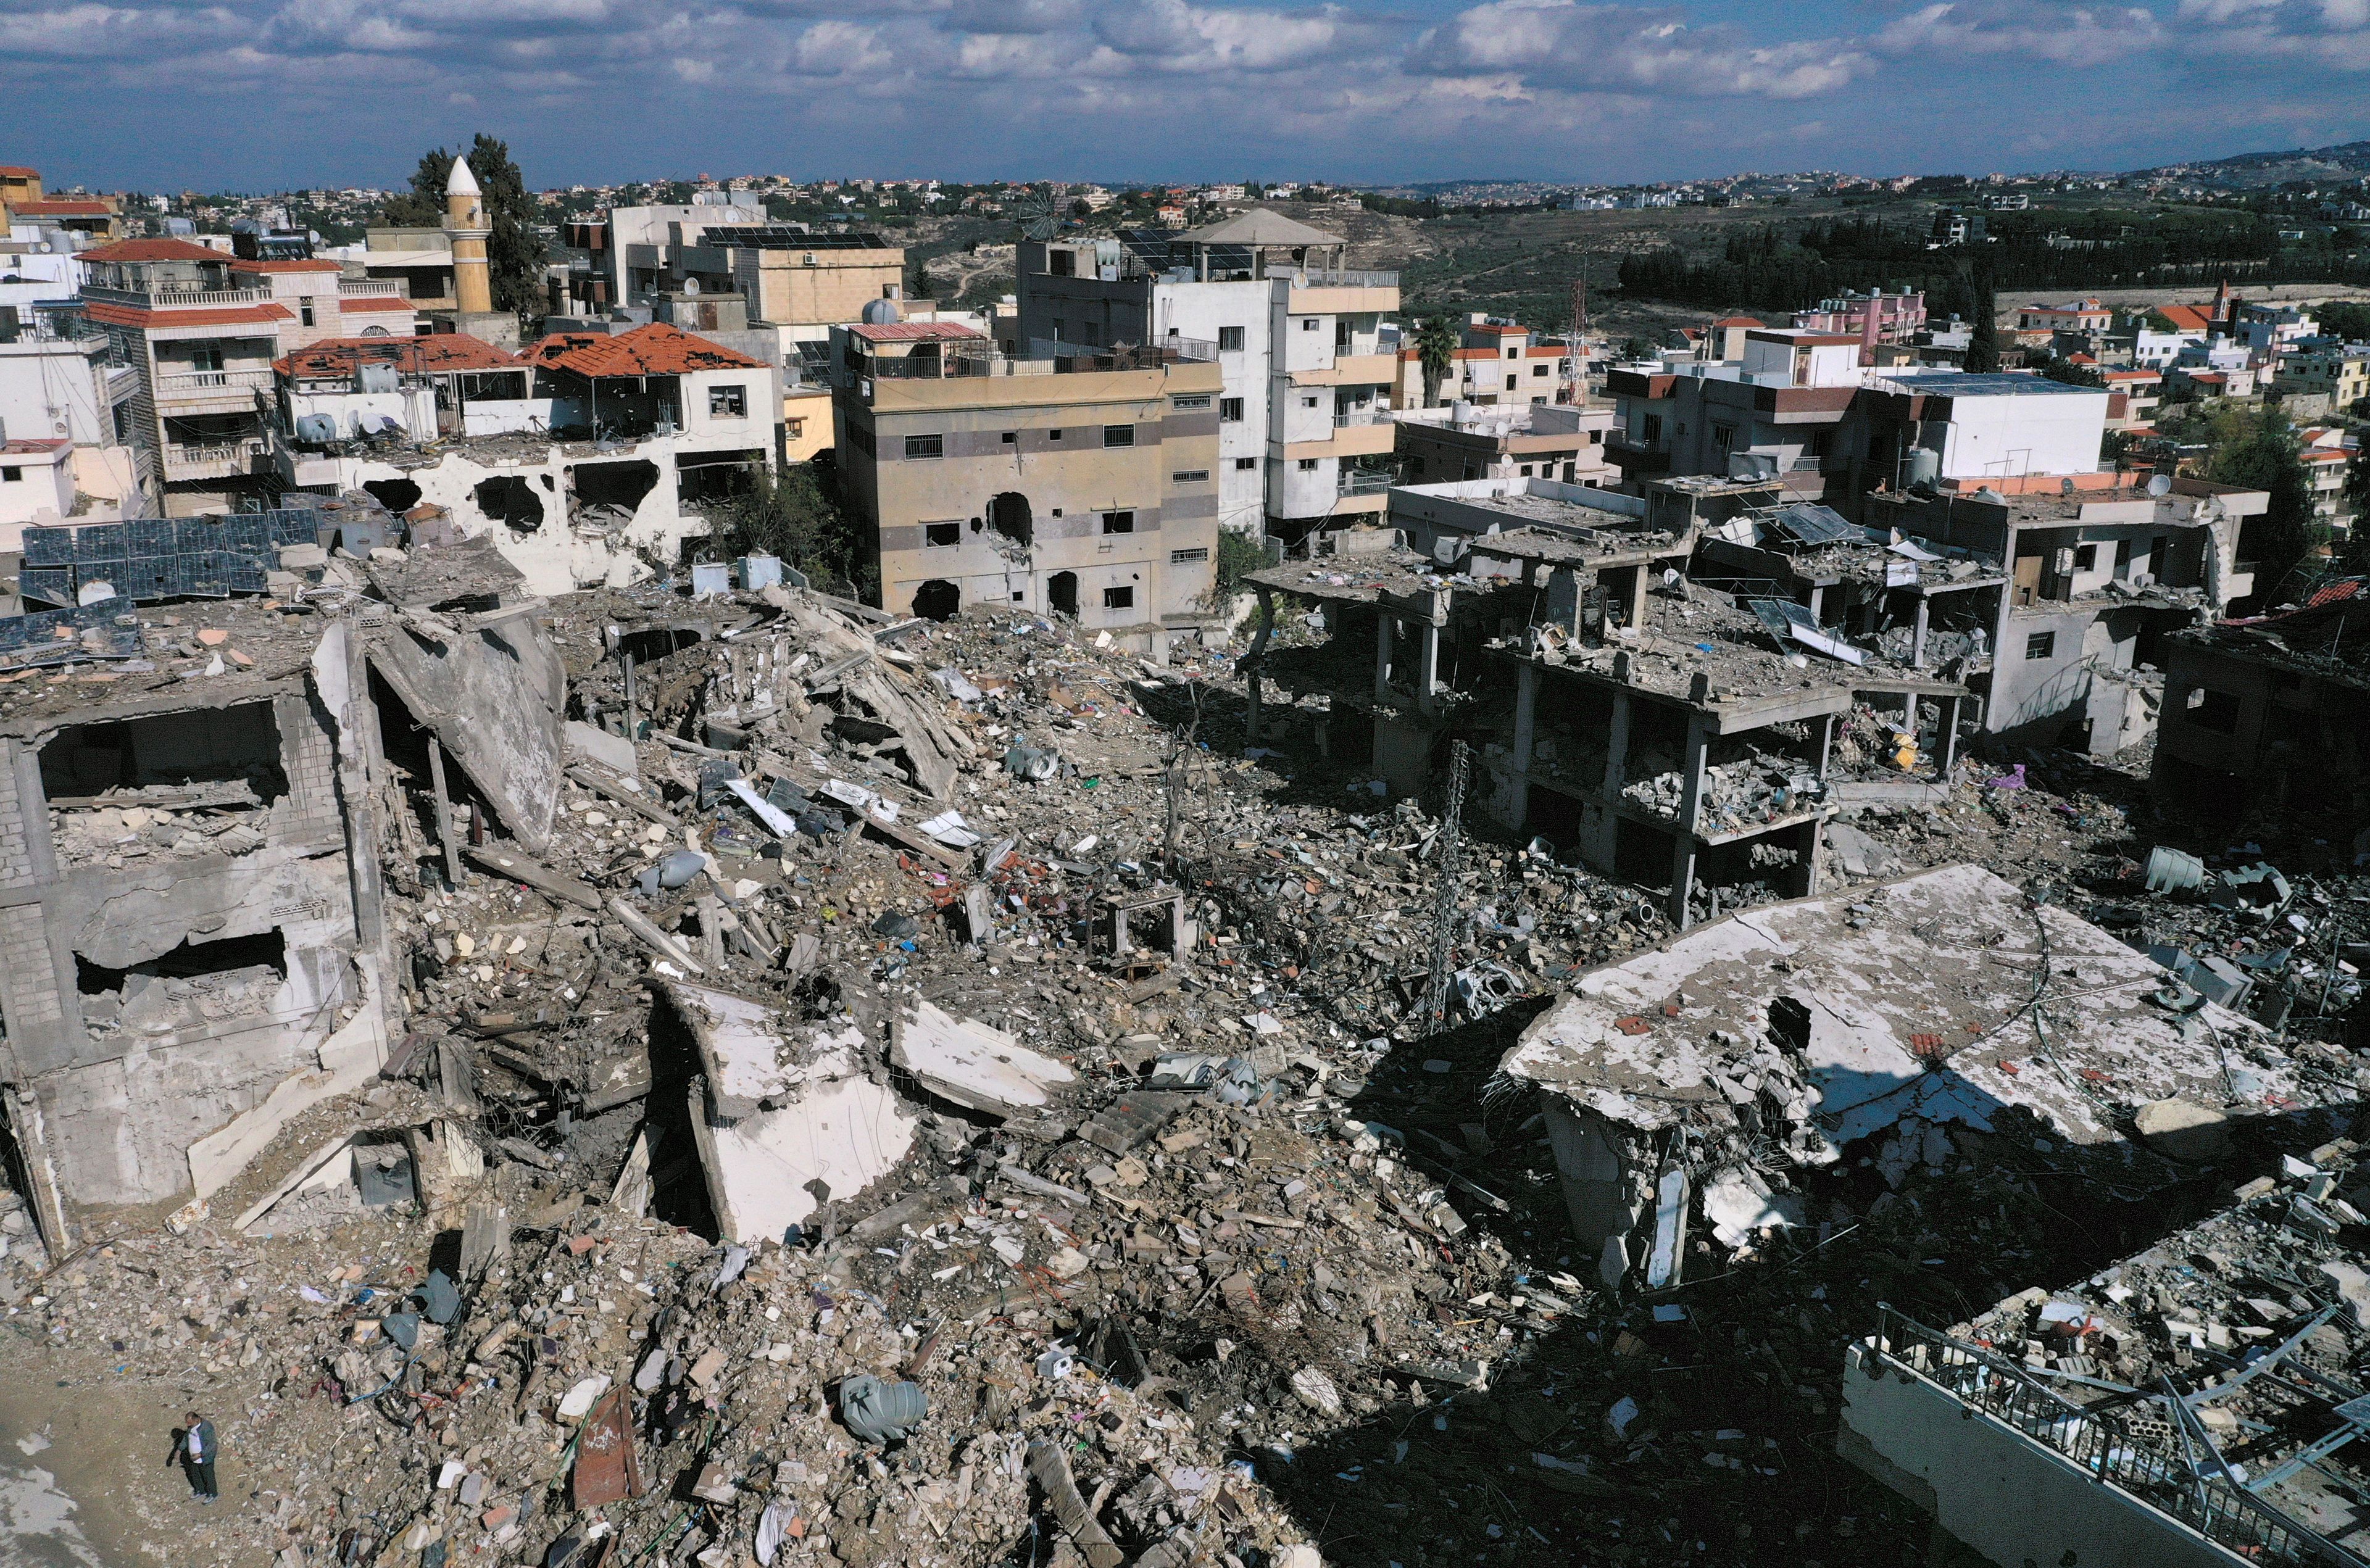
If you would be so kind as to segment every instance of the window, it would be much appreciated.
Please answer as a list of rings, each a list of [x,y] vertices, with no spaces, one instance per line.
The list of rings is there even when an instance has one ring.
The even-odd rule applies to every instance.
[[[1208,395],[1178,395],[1171,399],[1171,409],[1181,411],[1190,410],[1205,410],[1213,406],[1213,397]]]
[[[1662,438],[1662,417],[1656,415],[1647,415],[1643,421],[1643,439],[1649,442],[1657,441]]]
[[[1518,387],[1518,376],[1509,373],[1504,379],[1505,390],[1513,391]]]
[[[2024,656],[2026,660],[2045,660],[2054,658],[2055,632],[2030,634],[2027,638]]]
[[[1208,561],[1211,552],[1205,547],[1173,549],[1169,556],[1170,564],[1184,565]]]
[[[961,543],[961,526],[959,521],[925,523],[925,546],[932,548],[956,546]]]
[[[1001,444],[1011,445],[1017,444],[1017,431],[1006,431],[1001,434]]]
[[[2189,691],[2184,700],[2184,716],[2191,724],[2224,734],[2235,734],[2238,727],[2241,704],[2234,694],[2197,687]]]
[[[716,385],[708,388],[708,415],[715,418],[742,418],[747,416],[746,387],[738,383],[727,385]]]
[[[1245,328],[1239,326],[1221,326],[1218,330],[1217,347],[1221,352],[1241,351],[1245,346]]]
[[[785,421],[788,437],[793,441],[802,439],[804,432],[805,418],[791,418]]]
[[[1103,512],[1101,519],[1101,532],[1106,534],[1118,534],[1132,533],[1134,530],[1134,514],[1132,509]]]
[[[1304,458],[1297,461],[1297,466],[1300,472],[1315,472],[1318,467],[1320,460],[1313,458]]]
[[[1244,416],[1244,400],[1239,397],[1222,398],[1219,404],[1219,415],[1221,422],[1242,422]]]
[[[1103,591],[1103,602],[1106,609],[1113,610],[1133,608],[1134,601],[1134,590],[1133,586],[1108,586]]]
[[[1172,473],[1172,483],[1179,485],[1200,484],[1208,482],[1211,476],[1209,470],[1184,470]]]
[[[1731,450],[1736,433],[1733,427],[1716,423],[1711,429],[1712,443],[1716,451],[1724,455]]]
[[[944,454],[943,436],[938,434],[908,436],[904,438],[903,453],[907,460],[941,458]]]
[[[23,478],[23,470],[21,466],[12,466],[0,467],[0,482],[10,483],[20,483]]]
[[[1303,318],[1301,326],[1303,331],[1315,331],[1318,329],[1321,324],[1317,318]]]
[[[2098,553],[2096,544],[2084,544],[2075,547],[2075,567],[2077,572],[2086,572],[2095,569]]]
[[[1513,360],[1519,358],[1519,349],[1515,347],[1509,347],[1504,351],[1505,359]]]
[[[316,325],[315,307],[313,299],[308,296],[300,299],[300,321],[303,326],[309,326]]]
[[[1314,396],[1306,396],[1303,401],[1305,407],[1317,407],[1319,400]]]
[[[1108,448],[1130,448],[1135,444],[1135,427],[1132,424],[1113,424],[1103,426],[1103,447]]]
[[[1064,436],[1062,429],[1053,429],[1048,431],[1048,439],[1052,441],[1061,441]]]
[[[1235,468],[1237,472],[1253,472],[1258,469],[1259,459],[1250,457],[1242,457],[1235,460]]]
[[[1090,321],[1080,324],[1078,341],[1085,346],[1099,346],[1100,338],[1099,324]]]
[[[876,457],[876,448],[874,431],[868,426],[851,423],[847,429],[847,438],[850,445],[867,457]]]
[[[223,371],[224,358],[222,348],[217,344],[201,343],[193,347],[191,356],[192,368],[197,372],[212,372]]]
[[[1534,467],[1530,464],[1522,464],[1519,469],[1520,477],[1534,477]]]
[[[1533,374],[1535,378],[1544,378],[1548,375],[1550,368],[1547,364],[1540,364],[1533,367]]]

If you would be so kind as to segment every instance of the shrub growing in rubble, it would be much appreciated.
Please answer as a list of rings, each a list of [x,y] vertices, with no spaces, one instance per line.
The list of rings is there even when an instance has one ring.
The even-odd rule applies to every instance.
[[[719,519],[715,538],[718,555],[726,559],[748,554],[772,554],[807,577],[815,589],[870,600],[877,598],[877,576],[861,545],[856,524],[838,505],[835,475],[827,454],[809,463],[788,465],[777,475],[765,475],[726,506]]]

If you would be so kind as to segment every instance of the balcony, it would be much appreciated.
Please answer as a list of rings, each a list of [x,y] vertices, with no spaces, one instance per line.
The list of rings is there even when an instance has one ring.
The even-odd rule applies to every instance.
[[[1364,269],[1340,268],[1304,267],[1294,270],[1291,278],[1294,287],[1395,288],[1399,287],[1399,273],[1395,270]]]
[[[1337,429],[1364,427],[1389,422],[1385,411],[1377,407],[1366,406],[1335,414],[1332,426]]]
[[[403,295],[406,284],[396,280],[340,280],[338,291],[341,297],[399,297]]]
[[[1344,469],[1340,475],[1339,494],[1344,497],[1360,497],[1382,494],[1399,482],[1396,475],[1388,473],[1350,469]]]
[[[254,369],[200,371],[159,374],[156,379],[156,391],[159,401],[185,401],[192,399],[213,398],[249,390],[270,391],[274,386],[274,372],[269,368]]]
[[[254,471],[254,464],[267,452],[267,441],[259,435],[216,442],[196,443],[168,443],[166,447],[166,479],[169,482],[242,476]]]
[[[210,290],[174,290],[141,291],[86,285],[80,292],[86,301],[123,304],[155,310],[184,308],[229,308],[259,304],[270,300],[270,291],[253,288]]]

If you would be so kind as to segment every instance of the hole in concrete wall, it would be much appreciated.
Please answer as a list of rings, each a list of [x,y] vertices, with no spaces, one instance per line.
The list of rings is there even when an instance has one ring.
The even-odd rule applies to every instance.
[[[677,496],[680,506],[694,506],[726,502],[749,492],[763,464],[762,454],[755,452],[703,454],[699,461],[680,464],[677,473]]]
[[[406,797],[412,807],[426,861],[441,860],[433,807],[433,773],[430,764],[429,743],[433,738],[374,666],[369,672],[369,689],[379,717],[382,753],[402,776]],[[455,833],[466,838],[469,815],[489,809],[487,804],[448,750],[443,759],[447,798],[454,803]]]
[[[1567,858],[1571,858],[1575,847],[1580,843],[1582,818],[1580,802],[1571,795],[1534,784],[1527,794],[1527,816],[1524,830],[1528,833],[1545,839]]]
[[[76,726],[63,729],[40,749],[40,766],[45,795],[54,804],[117,790],[157,792],[161,803],[169,803],[168,791],[178,790],[218,798],[223,805],[268,805],[287,793],[277,726],[269,702],[226,708],[193,710],[106,724]],[[197,786],[243,784],[254,796],[248,801],[237,789],[201,791]]]
[[[639,669],[703,641],[705,635],[696,629],[677,627],[657,627],[621,633],[616,648],[618,658],[631,657]]]
[[[916,587],[912,602],[912,613],[918,617],[943,622],[953,618],[961,610],[961,593],[957,585],[943,579],[930,579]]]
[[[1769,1034],[1773,1041],[1782,1048],[1798,1053],[1807,1050],[1811,1042],[1812,1018],[1808,1005],[1794,997],[1781,995],[1772,999],[1768,1006]]]
[[[1074,572],[1064,571],[1053,574],[1047,581],[1047,605],[1052,612],[1075,617],[1077,613],[1077,578]]]
[[[254,934],[198,942],[187,940],[160,956],[120,969],[100,965],[76,954],[78,989],[86,995],[121,990],[126,978],[135,975],[164,979],[186,979],[222,975],[250,968],[269,968],[276,980],[285,980],[288,971],[285,937],[275,929]]]
[[[700,1060],[696,1040],[672,1007],[662,1002],[653,1007],[648,1036],[651,1072],[647,1124],[653,1141],[650,1218],[686,1229],[712,1241],[719,1237],[719,1230],[691,1121],[693,1096],[706,1092],[697,1086]]]
[[[397,478],[365,481],[361,487],[380,501],[389,511],[399,515],[417,506],[422,498],[420,486],[412,481]]]
[[[615,506],[632,511],[656,486],[659,472],[656,465],[646,459],[616,462],[579,464],[572,469],[577,504],[581,507]]]
[[[499,521],[515,532],[525,533],[540,530],[545,519],[543,504],[524,477],[513,475],[503,475],[482,480],[472,492],[476,504],[488,518]]]
[[[989,526],[997,533],[1024,546],[1033,542],[1033,519],[1030,504],[1024,495],[1015,492],[997,494],[990,502],[987,514]]]

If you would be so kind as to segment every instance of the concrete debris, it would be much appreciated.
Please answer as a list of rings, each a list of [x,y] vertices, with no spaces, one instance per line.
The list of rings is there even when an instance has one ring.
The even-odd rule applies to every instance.
[[[1287,563],[1325,580],[1328,635],[1286,620],[1254,655],[1183,640],[1149,660],[1061,620],[995,610],[903,626],[800,587],[615,588],[549,598],[425,545],[397,560],[318,565],[339,593],[134,614],[148,670],[59,664],[0,689],[30,870],[5,910],[0,1386],[72,1389],[42,1458],[67,1494],[164,1507],[171,1477],[109,1461],[74,1412],[154,1384],[191,1391],[225,1438],[224,1499],[175,1539],[199,1559],[318,1565],[1045,1565],[1904,1561],[1927,1528],[1826,1452],[1845,1396],[1835,1350],[1883,1300],[1943,1320],[2153,1224],[2200,1192],[2272,1182],[2251,1212],[2313,1259],[2238,1300],[2370,1301],[2343,1248],[2360,1197],[2327,1145],[2353,1104],[2364,905],[2340,860],[2282,841],[2198,856],[2214,878],[2150,894],[2134,858],[2152,837],[2128,776],[2030,751],[2014,791],[1950,764],[1963,687],[1870,664],[1875,693],[1775,654],[1753,616],[1680,582],[1633,584],[1660,629],[1496,647],[1603,699],[1535,705],[1530,809],[1507,821],[1516,687],[1407,723],[1334,697],[1353,621],[1467,591],[1429,564]],[[1478,756],[1471,807],[1451,821],[1429,761],[1435,735]],[[2019,1333],[2101,1373],[2100,1342],[2042,1303]],[[2222,1303],[2191,1341],[2272,1320]],[[1692,871],[1670,853],[1693,788]]]

